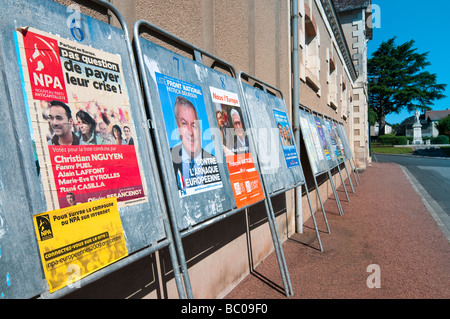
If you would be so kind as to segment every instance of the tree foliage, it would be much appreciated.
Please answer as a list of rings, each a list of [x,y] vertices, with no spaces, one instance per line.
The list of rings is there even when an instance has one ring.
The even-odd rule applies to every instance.
[[[450,115],[438,121],[435,126],[438,130],[440,135],[446,135],[450,137]]]
[[[380,134],[384,134],[385,120],[385,116],[391,113],[398,113],[402,110],[405,109],[411,112],[416,109],[423,110],[431,110],[431,106],[434,101],[445,97],[444,93],[446,84],[436,84],[437,76],[423,69],[431,64],[427,60],[428,52],[424,53],[418,53],[416,48],[414,48],[414,39],[399,45],[395,44],[396,36],[387,41],[383,42],[368,61],[369,95],[369,100],[371,108],[375,111],[377,119],[380,124]]]

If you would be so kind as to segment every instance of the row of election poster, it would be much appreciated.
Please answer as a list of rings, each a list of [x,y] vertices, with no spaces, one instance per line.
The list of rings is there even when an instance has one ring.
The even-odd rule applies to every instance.
[[[195,50],[195,60],[187,58],[139,37],[135,26],[136,49],[149,113],[154,124],[157,150],[165,181],[164,185],[173,214],[174,230],[179,231],[186,235],[205,225],[209,225],[264,199],[265,195],[256,160],[256,154],[252,154],[253,146],[245,111],[242,107],[245,101],[240,100],[238,83],[234,77],[230,77],[201,63],[201,54],[209,55]],[[191,49],[185,42],[180,44]],[[154,28],[145,23],[146,27]]]
[[[44,270],[51,292],[63,287],[69,282],[67,267],[73,265],[77,280],[128,255],[118,208],[148,201],[129,98],[125,82],[121,56],[102,51],[34,28],[18,28],[14,35],[31,137],[34,143],[37,171],[43,185],[48,211],[34,216],[34,223]],[[163,112],[173,170],[180,198],[222,188],[226,180],[219,172],[218,159],[225,158],[237,209],[256,203],[266,198],[249,144],[248,125],[244,120],[241,102],[237,93],[210,86],[208,92],[200,86],[155,71],[154,75]],[[273,109],[273,116],[278,129],[283,154],[288,168],[300,165],[294,144],[287,114],[280,110]],[[207,108],[213,106],[216,123],[210,125]],[[213,142],[216,137],[220,138],[222,148],[215,147]]]
[[[341,138],[341,132],[340,125],[313,115],[301,109],[299,113],[300,124],[305,145],[313,174],[317,175],[338,164],[343,162],[345,158],[345,144],[344,140],[346,137]]]

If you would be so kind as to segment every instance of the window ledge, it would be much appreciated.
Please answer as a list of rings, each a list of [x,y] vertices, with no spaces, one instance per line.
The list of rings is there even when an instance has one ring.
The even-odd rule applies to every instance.
[[[320,83],[316,76],[315,76],[311,70],[307,68],[306,71],[306,82],[316,93],[319,92],[320,88]]]

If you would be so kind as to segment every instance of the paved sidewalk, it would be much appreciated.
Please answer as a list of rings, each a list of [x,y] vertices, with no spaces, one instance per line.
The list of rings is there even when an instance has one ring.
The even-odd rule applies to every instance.
[[[338,191],[344,215],[340,217],[333,195],[324,203],[331,234],[326,233],[326,228],[320,210],[316,215],[319,226],[324,252],[320,252],[312,223],[308,221],[304,228],[305,234],[293,236],[283,244],[284,252],[294,293],[290,299],[335,298],[345,299],[349,298],[356,299],[450,298],[450,244],[415,190],[400,166],[392,163],[380,163],[359,174],[361,179],[358,187],[354,184],[356,193],[352,193],[347,180],[350,202],[347,202],[342,186]],[[225,297],[232,299],[286,299],[275,253],[273,253]],[[367,284],[376,284],[376,267],[378,267],[380,288],[369,288]]]

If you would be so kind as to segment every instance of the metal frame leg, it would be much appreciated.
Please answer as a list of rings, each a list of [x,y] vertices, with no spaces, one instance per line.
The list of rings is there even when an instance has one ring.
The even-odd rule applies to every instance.
[[[290,278],[285,259],[281,243],[277,229],[276,224],[275,215],[274,217],[273,207],[271,203],[271,199],[266,197],[265,203],[269,225],[271,232],[273,241],[282,278],[285,291],[287,298],[294,295],[291,283]]]
[[[321,206],[322,211],[326,224],[328,232],[329,234],[330,232],[330,230],[326,216],[325,210],[324,208],[323,201],[322,201],[319,189],[316,178],[316,176],[314,176],[314,179],[315,185],[319,199]]]
[[[357,169],[356,163],[354,158],[352,157],[354,164],[354,169],[356,173],[357,177],[358,175],[358,179],[360,182],[360,177],[358,172]]]
[[[349,173],[346,162],[344,160],[344,163],[343,161],[344,165],[348,178],[350,182],[351,188],[353,193],[355,193],[354,187],[351,179],[351,175]]]
[[[340,201],[338,196],[334,182],[332,178],[331,172],[332,171],[328,170],[328,174],[333,191],[336,201],[340,216],[344,215],[343,214],[343,211],[341,205],[340,206]]]
[[[343,178],[339,164],[337,166],[341,180],[345,191],[346,197],[348,202],[350,201],[346,187],[345,182]]]
[[[351,161],[351,159],[349,159],[349,163],[352,171],[353,172],[353,176],[355,180],[358,187],[359,187],[359,185],[356,175],[355,170],[356,170],[353,165]]]
[[[311,213],[312,216],[315,229],[317,238],[318,240],[320,251],[323,252],[323,247],[321,241],[319,232],[317,224],[315,218],[315,214],[312,205],[311,200],[309,194],[308,188],[307,187],[305,183],[305,185],[307,198]],[[324,215],[325,216],[325,220],[328,228],[328,223],[326,219],[326,216]]]

